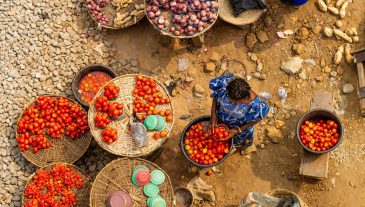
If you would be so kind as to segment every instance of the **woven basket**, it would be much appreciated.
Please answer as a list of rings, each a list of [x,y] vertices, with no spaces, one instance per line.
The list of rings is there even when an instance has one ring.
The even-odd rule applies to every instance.
[[[265,194],[267,194],[274,197],[281,198],[286,198],[293,197],[297,198],[299,202],[301,207],[308,207],[304,202],[298,195],[293,192],[283,189],[276,189],[274,190],[270,190],[270,191]]]
[[[86,151],[91,141],[92,137],[89,131],[86,134],[76,139],[71,139],[64,135],[59,139],[53,139],[44,134],[48,139],[51,143],[51,147],[44,149],[42,149],[35,153],[31,150],[21,151],[22,155],[30,162],[35,165],[39,167],[44,167],[42,166],[48,165],[55,162],[68,163],[72,164],[78,160]],[[25,110],[31,105],[35,103],[35,100],[26,106],[23,111],[17,122],[18,123],[20,118],[22,117]],[[78,103],[68,98],[62,97],[68,100],[74,104],[76,104],[86,112]],[[62,96],[49,96],[55,98],[59,98]],[[16,137],[20,136],[16,131]]]
[[[248,10],[243,12],[237,17],[236,18],[233,14],[233,10],[231,5],[230,0],[220,0],[219,7],[220,7],[219,16],[220,18],[229,23],[234,25],[241,26],[242,26],[256,22],[266,10]],[[266,3],[266,0],[262,0],[263,3]]]
[[[42,170],[47,170],[51,169],[52,166],[58,164],[56,165],[61,164],[65,165],[72,166],[73,170],[83,177],[83,182],[85,185],[83,188],[79,189],[78,188],[76,192],[77,202],[77,207],[84,207],[89,205],[89,198],[91,186],[90,179],[81,169],[73,165],[65,163],[54,163],[50,165],[47,165],[37,170],[37,171]],[[25,189],[27,185],[31,183],[33,176],[37,173],[35,172],[29,177],[24,189]],[[22,198],[22,206],[24,206],[25,202],[29,199],[24,196],[24,192],[23,191]]]
[[[132,96],[132,92],[136,84],[136,78],[137,74],[130,74],[126,75],[120,76],[110,81],[103,86],[96,95],[88,112],[88,120],[91,132],[96,141],[101,147],[109,152],[118,156],[137,157],[147,156],[162,146],[166,139],[161,139],[155,140],[153,137],[154,131],[147,132],[147,135],[149,144],[145,147],[137,148],[134,140],[129,131],[129,123],[133,120],[132,108],[134,97]],[[95,127],[94,118],[97,112],[94,106],[97,97],[101,96],[104,92],[104,87],[111,83],[113,83],[120,87],[119,95],[115,101],[123,103],[126,116],[119,121],[112,120],[108,126],[117,129],[118,139],[114,142],[110,144],[103,142],[101,134],[102,129]],[[159,105],[155,108],[158,110],[170,110],[173,117],[174,117],[173,107],[171,103],[169,104]],[[164,95],[164,97],[168,97],[171,99],[165,87],[158,81],[154,79],[158,88]],[[173,126],[173,122],[167,122],[166,129],[168,136]],[[130,109],[126,109],[127,106]]]
[[[145,207],[147,199],[143,192],[143,187],[138,187],[132,184],[131,178],[132,172],[135,167],[139,165],[143,165],[147,167],[150,171],[157,169],[162,171],[165,173],[166,179],[164,183],[158,186],[160,190],[159,195],[166,200],[167,207],[173,207],[173,189],[170,178],[162,169],[155,164],[146,160],[138,158],[121,158],[111,162],[102,169],[96,177],[93,183],[90,194],[90,207],[100,207],[105,206],[105,202],[109,194],[115,191],[123,190],[129,194],[132,198],[134,207]]]
[[[109,21],[108,25],[102,25],[98,23],[98,22],[94,17],[88,10],[88,12],[91,17],[100,27],[110,29],[120,29],[127,28],[137,23],[141,20],[143,19],[144,15],[140,16],[139,18],[135,18],[134,20],[134,24],[124,25],[126,26],[115,27],[114,24],[114,17],[115,19],[116,15],[118,12],[123,13],[128,12],[130,13],[135,10],[134,5],[136,4],[140,5],[144,3],[144,0],[133,0],[132,3],[125,8],[121,9],[122,10],[117,11],[117,9],[113,4],[112,6],[111,0],[110,0],[108,4],[102,9],[104,16],[108,18],[110,20]]]
[[[148,20],[153,26],[156,30],[160,31],[161,34],[164,35],[174,38],[184,39],[189,38],[193,38],[203,34],[207,31],[214,25],[218,18],[218,15],[220,11],[220,5],[219,1],[221,0],[216,0],[218,3],[217,13],[217,17],[213,23],[209,24],[207,28],[206,27],[203,31],[193,34],[195,35],[188,36],[184,35],[176,36],[171,33],[170,33],[168,29],[166,30],[161,30],[156,26],[155,25],[150,18],[147,17],[147,18]],[[172,21],[172,16],[171,12],[165,12],[167,11],[163,12],[162,11],[162,15],[166,17],[171,23]],[[147,12],[145,8],[145,12],[146,16],[147,16]],[[147,4],[146,0],[145,1],[145,5],[147,5]]]

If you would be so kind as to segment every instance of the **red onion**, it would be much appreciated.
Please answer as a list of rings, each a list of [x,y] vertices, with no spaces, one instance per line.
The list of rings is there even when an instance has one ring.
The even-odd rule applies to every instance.
[[[204,16],[204,17],[201,18],[201,21],[205,22],[209,19],[208,18]]]
[[[146,11],[149,12],[152,10],[152,6],[151,5],[147,5],[149,6],[146,6]]]
[[[174,35],[177,36],[181,35],[180,34],[180,31],[174,31]]]
[[[159,10],[158,6],[152,6],[152,10],[153,12],[157,12]]]
[[[164,25],[158,24],[158,26],[156,26],[160,29],[163,29],[164,27]]]
[[[148,17],[152,19],[155,18],[155,13],[154,13],[150,11],[150,12],[147,13]]]
[[[197,16],[194,14],[190,14],[190,18],[189,19],[193,21],[197,20]]]
[[[204,10],[203,9],[200,13],[202,17],[205,17],[207,14],[208,13]]]
[[[161,10],[159,10],[155,12],[155,16],[160,16],[161,14]]]
[[[175,31],[175,27],[174,26],[170,28],[170,31],[173,32]]]

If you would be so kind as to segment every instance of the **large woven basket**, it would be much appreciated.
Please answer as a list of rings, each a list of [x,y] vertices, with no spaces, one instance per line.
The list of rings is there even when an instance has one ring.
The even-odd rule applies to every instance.
[[[207,31],[214,25],[218,18],[218,15],[220,11],[220,4],[219,2],[222,0],[215,0],[218,2],[217,15],[217,17],[213,23],[209,24],[207,28],[206,28],[202,31],[194,34],[194,35],[189,36],[185,35],[182,35],[178,36],[174,35],[167,30],[162,30],[157,27],[152,21],[151,19],[147,17],[148,20],[153,26],[156,30],[161,31],[159,32],[163,35],[169,36],[175,38],[184,39],[189,38],[193,38],[199,36],[203,34]],[[170,12],[162,12],[162,14],[167,14],[163,16],[166,16],[170,22],[172,22],[172,16]],[[147,12],[145,8],[146,17],[147,16]],[[145,5],[147,5],[146,0],[145,1]]]
[[[115,18],[118,11],[116,7],[112,5],[111,0],[110,0],[108,4],[103,7],[103,15],[109,19],[109,24],[105,25],[103,25],[99,24],[97,20],[94,17],[88,10],[89,14],[94,21],[101,27],[109,29],[120,29],[127,28],[137,23],[141,20],[143,19],[144,15],[138,18],[135,18],[133,24],[125,25],[127,26],[115,27],[114,24],[114,18]],[[135,10],[134,5],[136,4],[140,5],[144,3],[144,0],[133,0],[132,3],[125,8],[122,9],[118,12],[124,13],[124,12],[128,12],[130,13]]]
[[[89,205],[89,198],[91,186],[90,179],[81,169],[73,165],[65,163],[53,163],[53,164],[45,166],[37,170],[37,171],[42,170],[47,170],[51,169],[52,166],[55,165],[61,164],[64,165],[72,166],[73,170],[83,177],[83,183],[86,185],[82,188],[77,190],[76,197],[77,195],[77,207],[84,207]],[[32,182],[32,179],[36,172],[29,177],[24,189],[26,188],[26,186]],[[24,196],[24,192],[23,191],[22,198],[22,206],[24,206],[25,202],[29,199]]]
[[[233,10],[231,5],[230,0],[220,0],[219,3],[220,10],[219,13],[219,17],[226,22],[234,25],[241,26],[242,26],[256,22],[266,10],[256,10],[258,9],[252,10],[248,10],[243,12],[237,17],[236,18],[233,14]],[[267,1],[263,0],[262,0],[264,4]]]
[[[131,178],[132,172],[135,167],[139,165],[143,165],[147,167],[151,171],[157,169],[162,171],[165,173],[166,179],[164,183],[159,186],[159,195],[165,199],[168,207],[173,207],[173,187],[170,179],[168,175],[159,167],[155,164],[146,160],[138,158],[121,158],[111,162],[102,169],[96,177],[93,183],[90,194],[90,207],[100,207],[105,206],[105,202],[109,194],[115,191],[119,191],[121,190],[127,192],[132,198],[134,207],[145,207],[147,199],[143,192],[143,187],[138,187],[132,184]]]
[[[132,107],[134,99],[132,92],[136,84],[136,78],[137,74],[128,74],[113,79],[103,86],[96,95],[89,109],[88,114],[89,124],[92,135],[101,147],[109,152],[118,156],[137,157],[141,157],[149,155],[163,145],[166,139],[160,139],[156,140],[152,138],[155,132],[151,131],[147,132],[148,140],[149,144],[146,146],[141,148],[137,148],[134,140],[129,131],[129,124],[133,118],[133,114],[129,114],[127,111],[132,112]],[[116,121],[112,120],[108,126],[117,129],[118,138],[116,141],[110,144],[103,142],[101,134],[102,129],[95,127],[94,118],[97,112],[94,106],[97,97],[101,96],[104,92],[104,87],[111,83],[113,83],[121,88],[120,89],[119,95],[116,100],[114,100],[124,104],[125,117],[123,119]],[[170,110],[173,117],[174,115],[172,103],[168,104],[156,106],[156,110]],[[158,80],[154,79],[158,88],[164,95],[164,97],[170,97],[165,87]],[[174,122],[167,122],[166,129],[168,136],[172,129]]]
[[[55,162],[68,163],[72,164],[78,160],[86,151],[92,139],[92,135],[89,132],[79,138],[75,139],[71,139],[64,135],[59,139],[53,139],[44,134],[48,139],[51,143],[51,148],[42,149],[35,153],[31,150],[21,151],[22,155],[30,162],[35,165],[39,167],[44,167],[42,166],[48,165]],[[31,105],[35,103],[35,100],[26,106],[23,111],[18,120],[22,117],[25,110]],[[86,112],[78,103],[70,99],[63,97],[63,98],[67,99],[74,104],[76,104]],[[55,98],[59,98],[62,96],[49,96]],[[16,131],[16,137],[20,136]]]
[[[300,202],[300,207],[308,207],[304,202],[298,195],[293,192],[283,189],[276,189],[274,190],[270,190],[270,191],[265,194],[267,194],[274,197],[280,198],[284,198],[295,197],[297,200],[298,198],[299,204]]]

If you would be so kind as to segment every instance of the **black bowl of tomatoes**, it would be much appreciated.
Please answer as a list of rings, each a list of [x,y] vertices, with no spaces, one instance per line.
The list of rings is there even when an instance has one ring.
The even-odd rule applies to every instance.
[[[106,66],[98,64],[93,64],[84,67],[80,70],[78,72],[74,77],[72,83],[72,90],[75,97],[80,104],[85,107],[88,108],[92,101],[95,96],[101,87],[106,83],[118,75],[110,68]]]
[[[296,130],[296,134],[299,142],[302,147],[309,152],[316,154],[322,154],[327,153],[333,150],[340,145],[343,137],[343,125],[341,121],[337,115],[333,112],[325,109],[315,109],[309,111],[302,115],[300,119],[297,124]]]
[[[221,163],[227,158],[231,151],[233,147],[233,139],[224,140],[229,136],[229,132],[227,131],[226,127],[222,126],[218,126],[213,130],[209,128],[210,122],[210,116],[202,116],[195,119],[188,124],[183,131],[181,135],[180,144],[181,149],[185,157],[194,165],[203,168],[212,167]]]

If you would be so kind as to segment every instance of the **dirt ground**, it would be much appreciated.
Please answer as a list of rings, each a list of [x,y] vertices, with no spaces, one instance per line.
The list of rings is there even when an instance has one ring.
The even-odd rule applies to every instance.
[[[237,153],[229,157],[220,167],[223,175],[203,176],[201,177],[214,187],[217,199],[216,206],[237,206],[242,198],[249,192],[266,192],[272,189],[282,188],[290,190],[298,194],[309,206],[360,207],[365,206],[365,174],[364,170],[365,138],[362,128],[365,124],[365,119],[359,116],[359,107],[356,92],[346,95],[341,94],[343,84],[350,83],[356,86],[356,71],[354,65],[349,65],[344,62],[337,69],[345,73],[337,81],[331,83],[329,75],[321,71],[320,60],[323,59],[332,70],[337,70],[333,64],[333,56],[337,48],[345,42],[331,38],[325,38],[322,33],[316,34],[310,32],[309,37],[301,41],[305,46],[305,52],[299,56],[304,59],[313,58],[317,64],[308,74],[308,80],[302,80],[296,75],[290,76],[280,70],[281,63],[293,56],[291,49],[293,43],[298,42],[296,35],[291,36],[287,39],[279,39],[275,32],[287,29],[296,30],[303,26],[310,28],[317,26],[332,26],[338,18],[333,15],[321,12],[316,8],[315,1],[311,1],[298,9],[281,4],[277,1],[269,1],[270,7],[264,17],[250,27],[241,29],[220,21],[205,35],[205,46],[201,50],[178,44],[170,45],[162,44],[166,41],[145,19],[138,25],[125,30],[117,31],[110,33],[118,47],[118,57],[139,59],[142,70],[149,71],[158,66],[163,68],[158,74],[159,78],[163,81],[169,78],[167,74],[177,74],[177,60],[183,58],[189,59],[188,75],[194,78],[193,82],[184,89],[179,88],[181,93],[173,98],[177,124],[163,153],[157,161],[169,174],[172,178],[175,186],[183,186],[196,174],[183,156],[178,145],[180,133],[189,121],[177,119],[183,114],[192,114],[193,118],[209,113],[211,101],[209,94],[208,84],[210,79],[218,75],[221,70],[213,74],[208,74],[203,71],[203,66],[209,59],[213,51],[218,52],[221,58],[225,57],[230,60],[235,59],[245,64],[249,74],[255,71],[255,65],[247,56],[246,35],[251,31],[265,30],[269,37],[269,41],[257,44],[254,49],[255,54],[262,61],[267,77],[264,81],[252,78],[250,83],[256,93],[264,91],[272,93],[271,106],[278,100],[277,89],[282,85],[290,92],[286,102],[286,110],[297,112],[294,116],[285,120],[285,126],[281,129],[286,138],[279,144],[269,144],[262,150],[259,146],[255,153],[247,156],[241,156]],[[329,178],[321,181],[306,178],[299,175],[300,158],[302,153],[296,139],[290,136],[294,131],[295,125],[301,114],[307,111],[311,99],[315,91],[330,91],[337,97],[345,99],[344,113],[341,118],[345,126],[345,135],[343,143],[331,155],[329,170]],[[348,9],[348,16],[343,20],[344,28],[351,27],[356,27],[361,41],[354,46],[359,47],[365,43],[364,29],[365,25],[365,1],[359,0],[353,0]],[[266,140],[264,131],[266,123],[255,128],[255,143],[259,144]],[[204,98],[197,99],[192,96],[192,88],[196,83],[202,86],[207,90]],[[229,71],[237,73],[241,72],[239,67],[228,67]],[[264,20],[269,17],[273,20],[271,24],[265,24]],[[317,76],[325,77],[323,81],[314,81]]]

